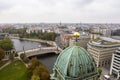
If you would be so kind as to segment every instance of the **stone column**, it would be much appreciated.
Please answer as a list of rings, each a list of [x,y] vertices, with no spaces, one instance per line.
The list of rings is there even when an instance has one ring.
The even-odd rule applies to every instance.
[[[112,58],[110,70],[110,76],[112,74],[113,62],[114,58],[114,54],[113,52]]]

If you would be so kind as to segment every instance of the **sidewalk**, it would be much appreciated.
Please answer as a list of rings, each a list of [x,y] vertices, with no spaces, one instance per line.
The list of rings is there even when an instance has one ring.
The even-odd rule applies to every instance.
[[[8,61],[6,64],[1,67],[0,66],[0,70],[1,70],[5,67],[11,63],[11,61]]]
[[[100,77],[101,80],[105,79],[104,78],[104,75],[109,75],[110,70],[110,66],[106,67],[102,67],[101,70],[102,68],[102,73]],[[117,79],[111,76],[110,75],[110,80],[117,80]]]

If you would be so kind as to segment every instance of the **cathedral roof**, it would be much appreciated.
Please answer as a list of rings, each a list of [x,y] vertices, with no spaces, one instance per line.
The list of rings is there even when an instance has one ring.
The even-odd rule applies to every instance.
[[[59,72],[61,76],[65,77],[72,80],[84,79],[84,77],[87,77],[97,74],[97,72],[96,65],[94,60],[88,52],[83,48],[79,46],[71,46],[67,48],[61,52],[57,59],[55,63],[54,68],[56,68],[57,72]]]

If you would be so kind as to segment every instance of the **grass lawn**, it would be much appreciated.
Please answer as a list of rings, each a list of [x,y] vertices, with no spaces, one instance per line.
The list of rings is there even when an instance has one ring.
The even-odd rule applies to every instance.
[[[0,67],[7,63],[9,61],[5,60],[7,61],[0,61]]]
[[[29,80],[29,79],[27,75],[27,69],[25,65],[20,61],[16,61],[12,63],[7,66],[1,70],[0,71],[0,80]]]

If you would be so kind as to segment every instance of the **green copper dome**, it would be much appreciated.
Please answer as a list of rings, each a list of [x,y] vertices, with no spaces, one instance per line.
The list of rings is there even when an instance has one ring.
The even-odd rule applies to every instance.
[[[55,69],[58,74],[59,72],[59,74],[63,79],[64,80],[64,79],[67,80],[76,80],[89,79],[89,77],[97,75],[97,70],[96,65],[94,60],[91,56],[84,48],[77,46],[71,46],[67,48],[61,52],[56,61],[54,67],[54,71]]]

